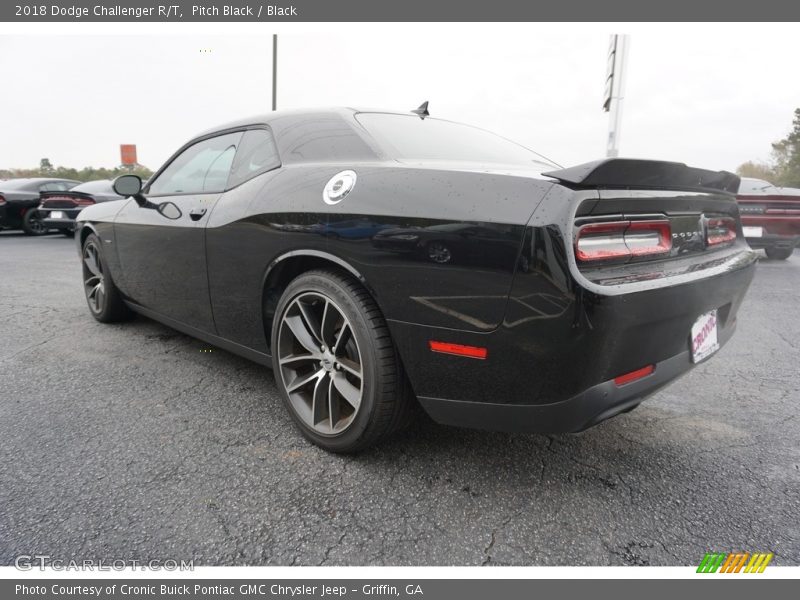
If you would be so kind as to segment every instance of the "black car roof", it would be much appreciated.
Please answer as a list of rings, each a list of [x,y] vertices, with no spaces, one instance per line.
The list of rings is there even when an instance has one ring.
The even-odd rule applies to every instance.
[[[257,125],[268,125],[273,122],[287,117],[295,119],[304,115],[316,118],[323,116],[334,116],[345,117],[364,112],[371,112],[414,116],[411,112],[393,110],[370,108],[338,107],[325,107],[321,108],[312,108],[277,111],[255,115],[228,122],[201,132],[191,139],[195,139],[227,130]]]
[[[43,183],[52,182],[67,182],[76,184],[76,185],[81,183],[80,181],[61,178],[14,178],[3,181],[0,181],[0,188],[3,188],[4,185],[14,183],[15,185],[15,189],[20,189],[19,185]]]

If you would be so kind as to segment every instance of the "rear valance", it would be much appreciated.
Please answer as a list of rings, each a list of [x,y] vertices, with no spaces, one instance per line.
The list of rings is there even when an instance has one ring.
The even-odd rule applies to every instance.
[[[571,187],[590,188],[629,188],[673,190],[706,192],[710,191],[736,194],[741,180],[738,176],[726,171],[713,171],[689,167],[683,163],[636,159],[604,159],[564,169],[543,173],[554,178]]]

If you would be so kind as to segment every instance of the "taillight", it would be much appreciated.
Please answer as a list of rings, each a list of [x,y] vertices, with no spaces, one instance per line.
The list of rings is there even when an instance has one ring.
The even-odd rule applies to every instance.
[[[96,203],[94,199],[90,198],[77,197],[68,195],[52,195],[43,200],[42,206],[50,208],[73,208],[83,206],[91,205]]]
[[[764,212],[767,214],[795,215],[800,215],[800,209],[784,208],[769,208]]]
[[[3,195],[1,193],[0,196],[0,206],[5,205],[6,203],[6,201]]]
[[[715,246],[729,243],[735,240],[737,236],[735,219],[728,217],[721,217],[719,218],[708,218],[706,222],[706,241],[708,246]]]
[[[594,261],[645,256],[655,256],[669,253],[672,247],[670,222],[666,219],[633,221],[628,220],[608,222],[593,223],[581,226],[578,230],[575,243],[577,259],[581,261]]]

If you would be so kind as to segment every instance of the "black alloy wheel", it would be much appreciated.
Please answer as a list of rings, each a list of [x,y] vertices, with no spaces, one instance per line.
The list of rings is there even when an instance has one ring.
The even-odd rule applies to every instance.
[[[23,218],[22,227],[24,234],[32,236],[39,236],[44,235],[48,232],[48,228],[44,225],[41,213],[37,209],[33,208],[27,210]]]
[[[276,381],[284,401],[301,432],[314,443],[332,452],[353,452],[374,444],[408,421],[410,399],[401,365],[382,315],[371,297],[358,282],[340,272],[324,270],[305,273],[291,282],[283,294],[276,310],[272,336],[273,363]]]
[[[96,320],[106,323],[128,320],[133,314],[124,302],[121,294],[114,283],[107,268],[103,255],[100,240],[95,234],[89,234],[84,242],[82,249],[82,262],[83,284],[85,295],[91,314]]]

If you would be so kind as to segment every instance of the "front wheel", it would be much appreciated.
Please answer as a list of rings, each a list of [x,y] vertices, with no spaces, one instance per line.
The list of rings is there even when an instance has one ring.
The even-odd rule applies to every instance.
[[[44,225],[41,214],[37,209],[31,208],[26,211],[23,218],[22,225],[23,232],[27,235],[34,236],[38,236],[46,234],[48,231],[47,227]]]
[[[768,258],[775,260],[786,260],[793,254],[794,248],[776,248],[766,248],[765,252]]]
[[[278,303],[272,333],[272,350],[275,378],[283,399],[302,434],[318,446],[333,452],[354,452],[376,443],[390,434],[408,419],[411,402],[405,383],[405,377],[385,322],[374,300],[358,282],[335,271],[319,270],[303,274],[291,282]]]
[[[134,313],[124,304],[121,294],[111,278],[103,254],[100,240],[95,234],[89,234],[83,244],[82,251],[82,268],[85,296],[92,316],[98,321],[106,323],[128,320]]]
[[[428,243],[425,249],[428,260],[438,264],[447,264],[453,261],[453,253],[449,246],[442,242],[435,241]]]

